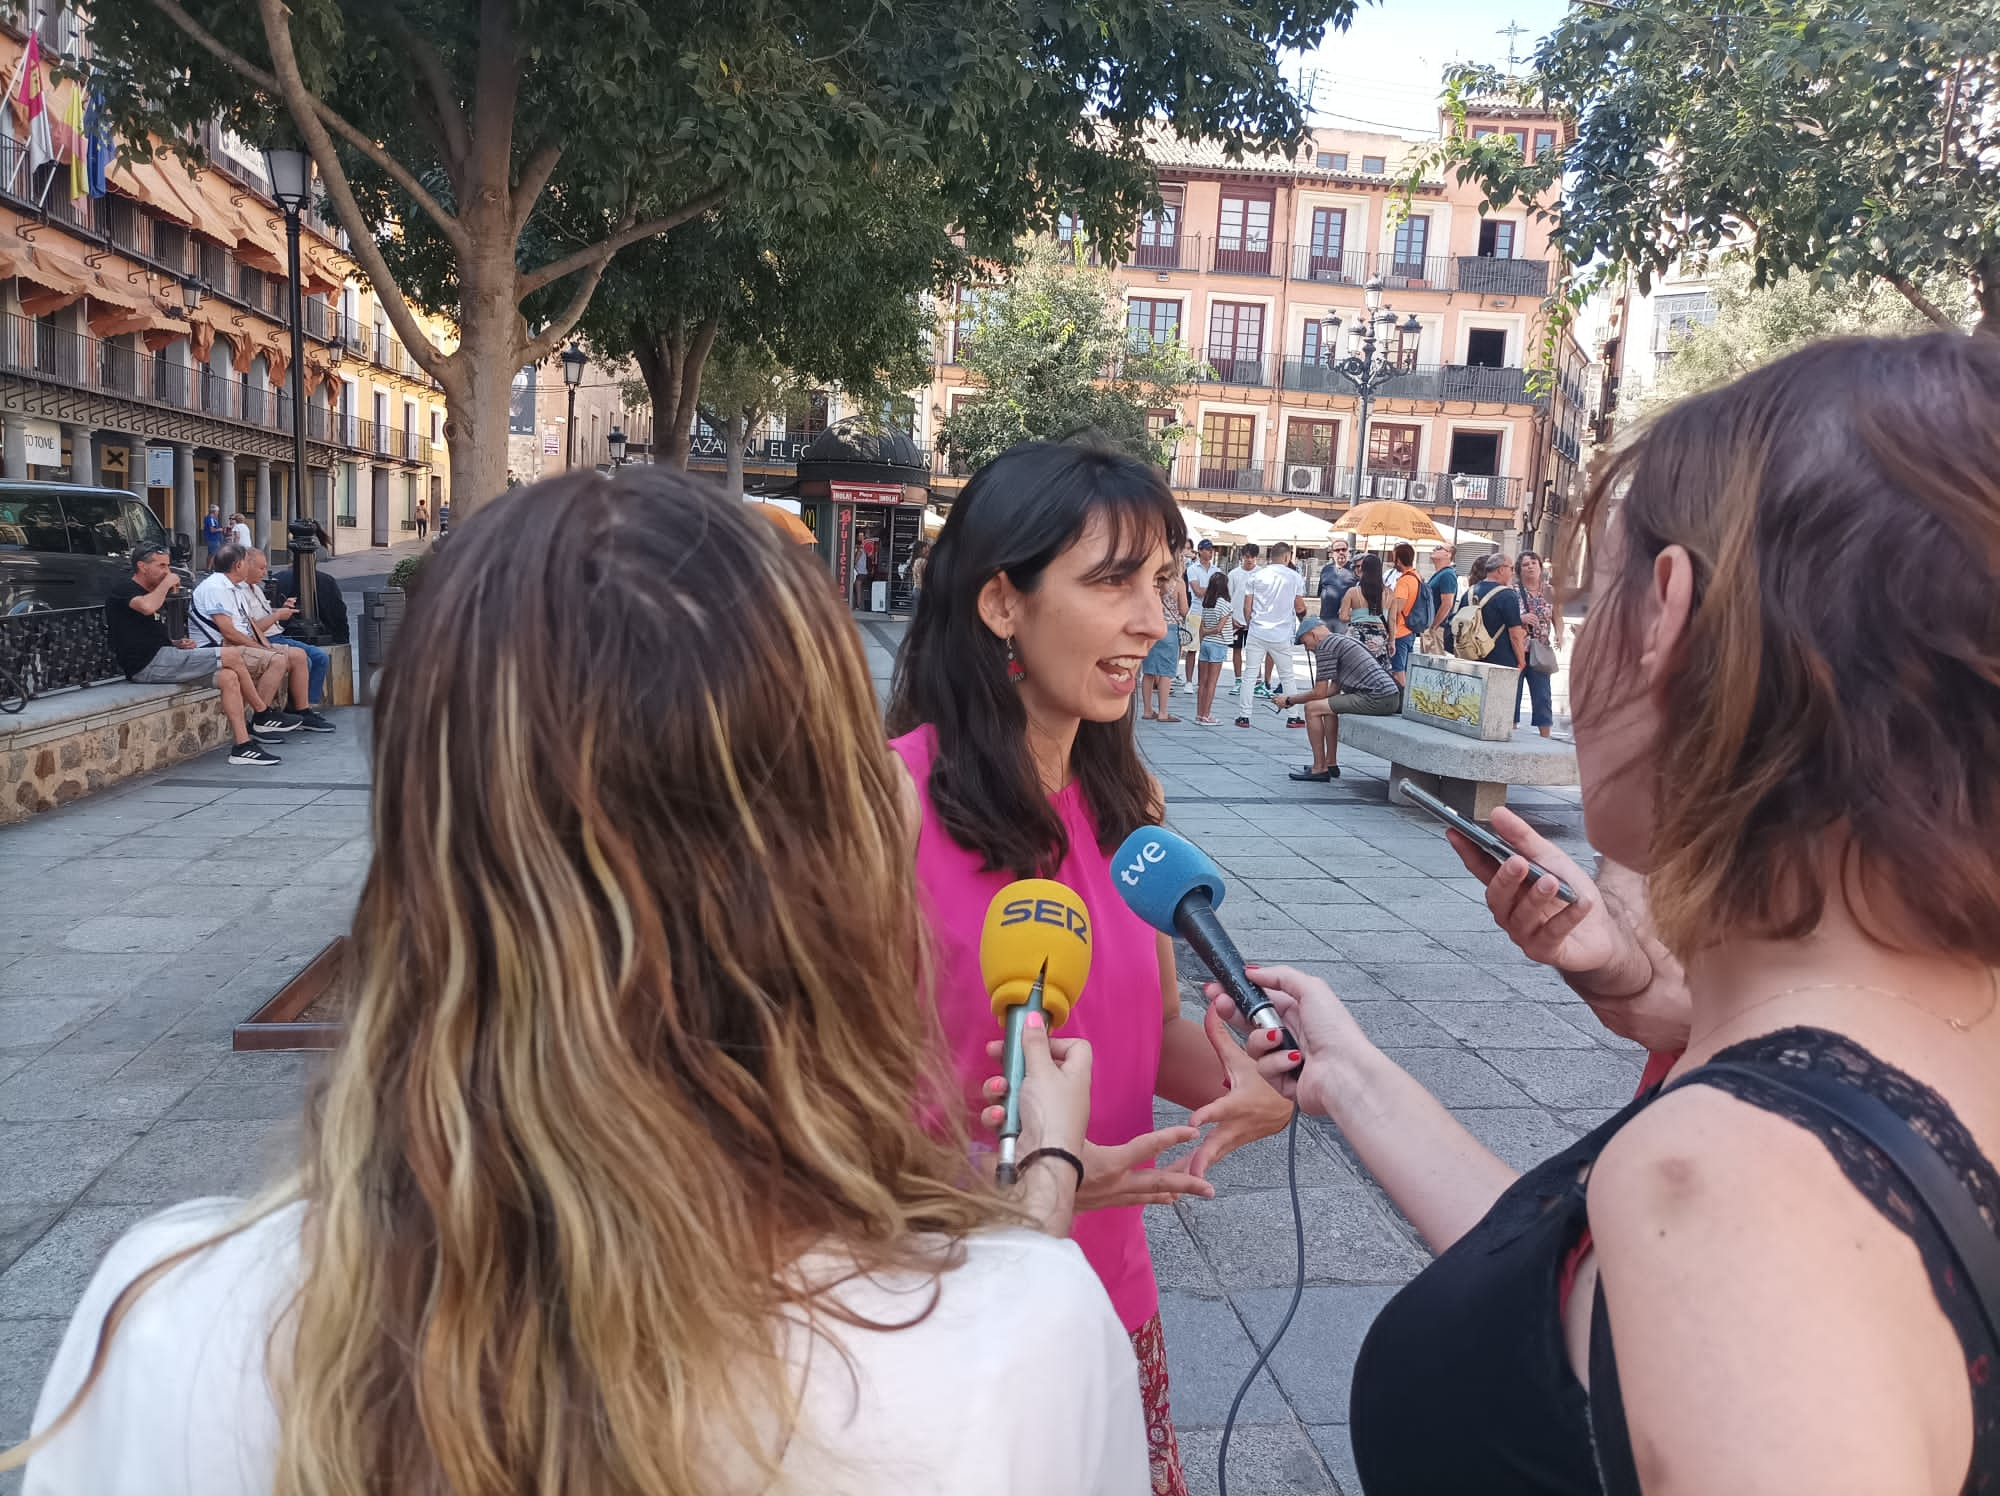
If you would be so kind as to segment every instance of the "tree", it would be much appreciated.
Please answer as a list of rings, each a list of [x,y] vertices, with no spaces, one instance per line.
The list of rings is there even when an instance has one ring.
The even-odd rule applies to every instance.
[[[334,213],[405,347],[446,390],[456,501],[464,513],[503,487],[508,394],[513,372],[554,352],[582,315],[614,254],[738,199],[824,211],[842,163],[898,162],[932,169],[970,243],[997,242],[1048,223],[1056,198],[1082,201],[1102,223],[1127,224],[1154,193],[1139,141],[1151,120],[1237,148],[1300,134],[1303,114],[1279,70],[1280,51],[1313,44],[1329,22],[1345,22],[1354,0],[1052,0],[1020,7],[977,0],[826,0],[699,5],[686,0],[603,0],[586,8],[529,0],[100,0],[91,7],[96,85],[124,139],[199,155],[194,131],[218,116],[246,139],[265,140],[286,116],[317,164]],[[452,314],[459,337],[450,352],[431,343],[411,312],[413,303]],[[1085,109],[1097,110],[1100,129],[1078,129]]]
[[[1157,345],[1128,333],[1121,301],[1109,273],[1086,263],[1081,246],[1040,244],[1026,249],[1021,263],[1001,285],[985,289],[970,309],[954,314],[962,324],[960,361],[982,389],[977,398],[961,404],[942,425],[939,444],[950,454],[976,467],[1023,439],[1063,439],[1089,429],[1142,460],[1162,465],[1184,430],[1177,418],[1161,431],[1149,429],[1149,412],[1178,408],[1202,367],[1176,340]]]
[[[692,418],[698,409],[743,410],[743,400],[704,397],[704,372],[720,347],[735,349],[734,373],[783,371],[787,384],[837,385],[863,400],[926,381],[930,319],[923,297],[964,274],[969,262],[949,231],[948,216],[935,182],[910,170],[854,171],[828,211],[815,217],[732,204],[664,241],[639,247],[615,263],[579,328],[589,345],[614,362],[629,355],[638,365],[654,409],[656,459],[684,467]],[[764,388],[749,425],[783,404]]]
[[[1861,334],[1907,335],[1933,326],[1932,320],[1898,292],[1881,281],[1827,285],[1803,274],[1791,274],[1756,286],[1751,266],[1739,257],[1717,265],[1707,282],[1717,308],[1713,324],[1694,327],[1675,349],[1650,391],[1630,408],[1634,418],[1688,395],[1721,385],[1821,338]],[[1924,297],[1964,326],[1977,314],[1969,289],[1961,281],[1928,288]]]
[[[1983,314],[1978,330],[2000,336],[2000,8],[1986,0],[1860,0],[1838,8],[1813,0],[1736,0],[1719,10],[1707,0],[1622,0],[1617,4],[1576,5],[1537,49],[1531,73],[1513,85],[1489,68],[1456,69],[1448,76],[1446,101],[1457,123],[1437,156],[1464,180],[1479,179],[1494,205],[1537,201],[1561,184],[1560,205],[1547,209],[1559,250],[1577,267],[1633,266],[1644,281],[1684,258],[1747,243],[1753,278],[1760,284],[1794,271],[1838,281],[1883,280],[1938,326],[1955,320],[1923,291],[1925,282],[1968,284]],[[1574,132],[1563,150],[1527,163],[1504,133],[1473,140],[1464,127],[1468,100],[1513,94],[1554,108]]]

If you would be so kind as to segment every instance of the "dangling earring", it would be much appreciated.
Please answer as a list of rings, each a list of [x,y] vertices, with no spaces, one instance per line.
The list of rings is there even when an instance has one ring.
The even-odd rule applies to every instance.
[[[1007,675],[1010,682],[1017,685],[1025,678],[1026,673],[1025,668],[1017,656],[1013,638],[1009,637],[1006,644],[1007,660]]]

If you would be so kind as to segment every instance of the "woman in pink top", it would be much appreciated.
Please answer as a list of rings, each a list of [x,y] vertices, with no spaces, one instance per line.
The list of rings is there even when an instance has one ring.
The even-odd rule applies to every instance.
[[[1130,912],[1113,889],[1108,855],[1131,829],[1162,817],[1162,792],[1138,756],[1130,708],[1143,657],[1165,629],[1159,596],[1186,535],[1177,505],[1156,471],[1124,455],[1074,445],[1018,445],[983,468],[964,489],[932,551],[919,608],[898,664],[889,716],[892,745],[910,770],[907,812],[917,831],[917,879],[937,957],[934,996],[968,1108],[978,1108],[994,1028],[977,958],[982,920],[994,893],[1016,877],[1051,876],[1079,892],[1092,918],[1092,973],[1063,1032],[1090,1039],[1094,1058],[1086,1169],[1073,1231],[1135,1343],[1147,1409],[1155,1491],[1170,1496],[1186,1491],[1168,1410],[1164,1349],[1142,1207],[1212,1192],[1204,1171],[1231,1150],[1283,1128],[1290,1110],[1258,1076],[1219,1018],[1202,1027],[1182,1017],[1172,945]],[[1153,1130],[1154,1096],[1193,1109],[1192,1126]],[[1160,1153],[1200,1135],[1208,1134],[1177,1167],[1154,1168]]]

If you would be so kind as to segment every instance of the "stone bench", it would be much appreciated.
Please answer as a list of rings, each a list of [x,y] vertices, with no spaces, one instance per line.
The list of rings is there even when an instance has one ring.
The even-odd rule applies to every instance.
[[[1340,743],[1389,760],[1392,799],[1396,784],[1407,780],[1433,792],[1455,809],[1479,821],[1490,820],[1493,809],[1505,803],[1509,785],[1568,786],[1579,783],[1574,745],[1526,732],[1502,741],[1484,741],[1406,718],[1347,715],[1340,719]]]

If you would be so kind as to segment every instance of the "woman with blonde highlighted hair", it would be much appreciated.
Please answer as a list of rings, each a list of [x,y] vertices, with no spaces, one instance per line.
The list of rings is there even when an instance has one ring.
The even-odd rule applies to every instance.
[[[1136,1367],[1116,1314],[1066,1230],[1075,1182],[1062,1167],[1025,1170],[1022,1196],[1003,1200],[966,1171],[967,1140],[951,1135],[931,1016],[896,762],[885,746],[860,642],[820,572],[764,524],[677,474],[633,468],[514,488],[460,528],[412,600],[409,637],[448,643],[391,660],[375,730],[374,858],[354,921],[357,984],[345,1042],[312,1109],[297,1175],[262,1202],[199,1201],[143,1223],[111,1251],[64,1337],[28,1443],[0,1460],[27,1466],[28,1493],[100,1496],[768,1492],[1134,1493],[1148,1484]],[[1032,1035],[1023,1145],[1082,1151],[1088,1048]]]

